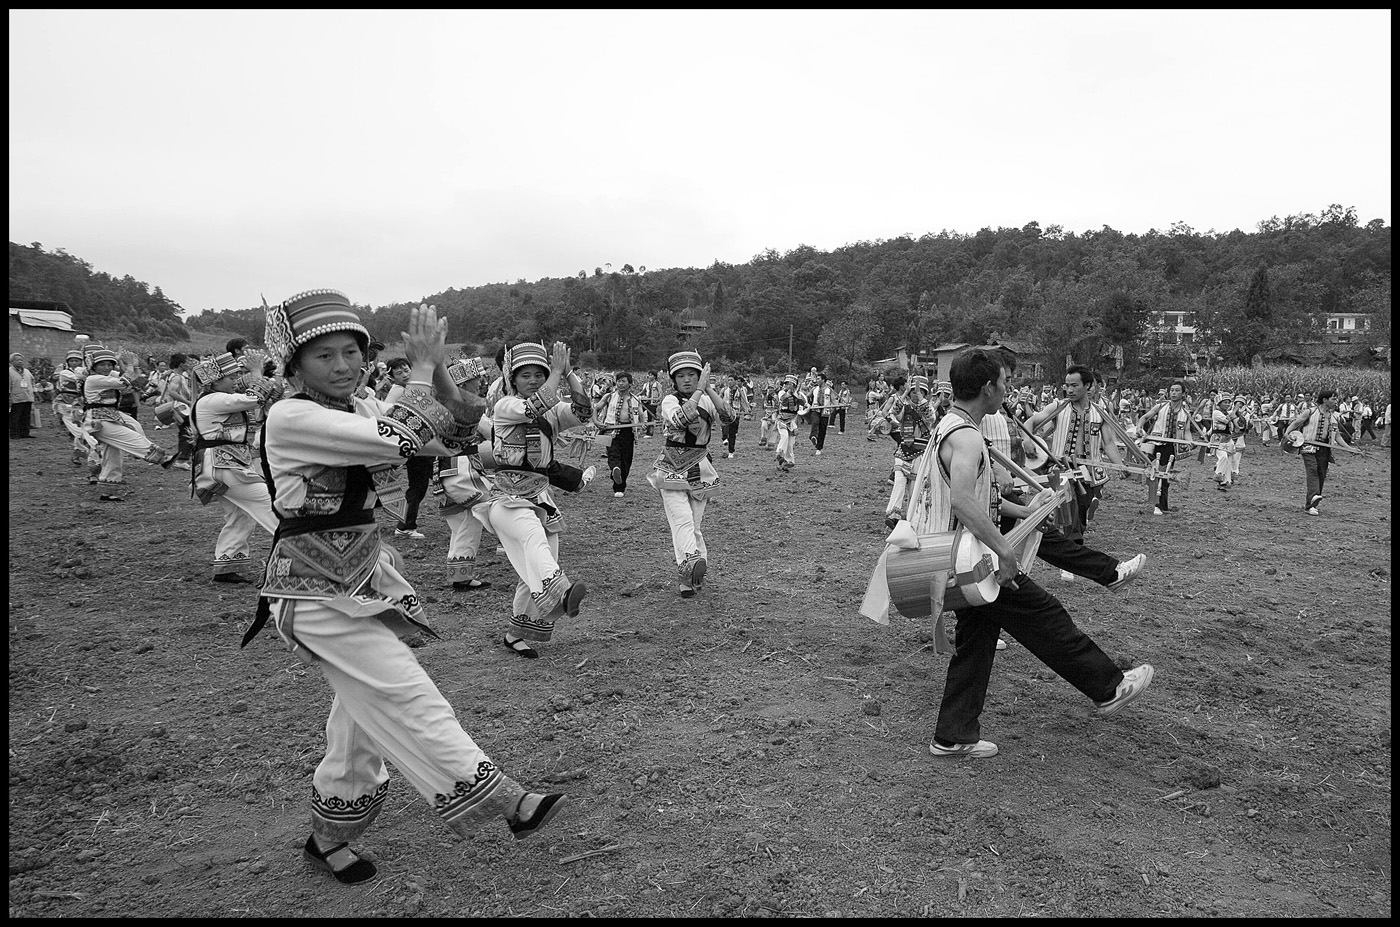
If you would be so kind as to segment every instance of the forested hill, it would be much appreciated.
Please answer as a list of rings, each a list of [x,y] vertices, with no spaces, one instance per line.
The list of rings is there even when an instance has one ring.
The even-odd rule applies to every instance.
[[[143,336],[148,339],[177,342],[187,340],[189,335],[178,314],[181,307],[166,297],[159,286],[153,287],[128,275],[119,279],[104,272],[94,272],[91,265],[61,248],[49,253],[37,242],[26,246],[9,242],[9,296],[13,299],[49,300],[67,303],[76,329]]]
[[[769,249],[741,266],[717,262],[706,268],[649,269],[628,264],[580,269],[570,276],[449,290],[365,311],[368,328],[388,343],[405,327],[409,307],[426,300],[447,316],[452,337],[494,347],[506,341],[565,339],[593,364],[655,370],[678,345],[682,327],[692,332],[686,343],[720,366],[738,364],[755,370],[786,368],[791,331],[793,358],[797,365],[825,364],[843,373],[903,347],[920,352],[948,342],[1012,341],[1036,344],[1050,357],[1099,358],[1121,347],[1126,371],[1134,369],[1149,319],[1162,312],[1186,312],[1203,335],[1219,337],[1225,360],[1242,362],[1308,336],[1329,312],[1372,312],[1374,325],[1366,337],[1389,342],[1391,230],[1380,218],[1360,225],[1354,209],[1333,205],[1321,213],[1263,220],[1255,232],[1198,232],[1183,223],[1137,235],[1106,228],[1080,234],[1037,224],[965,234],[950,232],[851,244],[826,252],[802,244],[784,253]],[[261,342],[262,310],[247,308],[190,317],[190,329],[229,329]]]

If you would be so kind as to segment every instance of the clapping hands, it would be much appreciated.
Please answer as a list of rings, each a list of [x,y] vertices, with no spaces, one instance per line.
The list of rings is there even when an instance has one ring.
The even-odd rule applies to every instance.
[[[407,331],[401,333],[405,348],[405,353],[411,364],[425,363],[435,366],[445,362],[447,325],[446,319],[437,318],[435,306],[430,306],[425,303],[410,311]]]

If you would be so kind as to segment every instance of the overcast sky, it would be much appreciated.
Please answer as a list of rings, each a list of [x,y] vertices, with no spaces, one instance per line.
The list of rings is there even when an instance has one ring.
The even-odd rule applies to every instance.
[[[65,249],[101,270],[158,285],[188,312],[255,305],[314,287],[340,288],[361,305],[415,300],[451,287],[568,275],[602,266],[699,267],[807,244],[826,251],[857,241],[1028,224],[1141,232],[1182,221],[1199,231],[1254,230],[1260,219],[1354,205],[1362,222],[1391,219],[1391,15],[1389,11],[854,12],[820,11],[123,12],[10,10],[10,241]]]

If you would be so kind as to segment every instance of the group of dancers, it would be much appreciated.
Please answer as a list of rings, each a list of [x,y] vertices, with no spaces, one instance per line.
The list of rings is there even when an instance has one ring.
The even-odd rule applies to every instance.
[[[314,289],[267,308],[266,339],[271,365],[255,372],[233,351],[202,359],[188,372],[195,389],[184,414],[194,433],[189,492],[198,502],[220,505],[226,515],[215,545],[214,579],[252,583],[249,539],[259,526],[274,536],[244,646],[270,622],[289,650],[322,670],[335,695],[326,724],[326,753],[313,776],[305,857],[346,885],[373,879],[377,868],[352,849],[386,804],[390,762],[458,834],[495,817],[519,840],[539,832],[558,814],[566,796],[528,789],[476,744],[411,650],[414,637],[436,636],[398,551],[384,539],[374,516],[379,506],[402,520],[406,501],[398,469],[414,458],[430,459],[450,537],[443,580],[460,590],[483,588],[474,568],[484,530],[496,536],[518,580],[499,634],[501,646],[526,659],[537,658],[560,622],[580,615],[586,584],[563,567],[564,499],[587,484],[592,474],[573,465],[571,444],[580,433],[612,435],[607,459],[616,498],[625,495],[637,433],[659,428],[663,441],[646,473],[670,528],[678,595],[690,599],[702,592],[710,566],[703,525],[708,501],[720,487],[712,444],[729,457],[740,417],[760,413],[760,443],[772,448],[778,470],[792,469],[799,417],[807,419],[814,454],[821,455],[828,425],[850,406],[849,391],[814,370],[804,380],[792,375],[758,398],[732,377],[717,379],[698,352],[678,350],[653,382],[669,380],[669,390],[634,390],[630,373],[585,383],[563,342],[513,344],[502,351],[492,383],[480,358],[448,358],[446,321],[427,305],[412,310],[404,340],[408,371],[382,399],[365,388],[372,341],[349,299],[339,291]],[[953,654],[931,755],[986,758],[999,749],[980,737],[979,719],[993,657],[1006,631],[1088,696],[1104,718],[1115,715],[1144,692],[1154,676],[1150,664],[1121,672],[1021,566],[1035,557],[1117,592],[1142,573],[1146,555],[1120,559],[1086,545],[1085,533],[1103,487],[1103,467],[1130,467],[1118,446],[1125,430],[1093,400],[1094,376],[1087,368],[1071,367],[1062,397],[1030,410],[1006,390],[1015,355],[972,350],[954,359],[947,382],[917,374],[892,382],[867,415],[868,437],[888,435],[895,444],[884,563],[922,532],[967,529],[997,555],[998,600],[956,608],[957,628],[950,641],[941,605],[949,574],[934,574],[926,585],[939,651]],[[115,409],[116,394],[132,384],[112,351],[70,353],[57,399],[78,450],[101,457],[96,482],[119,482],[122,453],[169,468],[178,455],[154,445],[135,422]],[[861,613],[886,621],[891,602],[882,568],[876,568]],[[1060,516],[1013,547],[1005,537],[1019,519],[1043,520],[1048,505]],[[1170,397],[1140,422],[1153,435],[1178,423]],[[1331,436],[1325,420],[1304,423],[1312,443]],[[1043,455],[1052,465],[1036,472],[1034,458]]]

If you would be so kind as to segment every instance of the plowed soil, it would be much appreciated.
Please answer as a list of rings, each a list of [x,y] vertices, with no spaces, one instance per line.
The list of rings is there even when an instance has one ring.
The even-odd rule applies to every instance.
[[[1201,464],[1167,516],[1153,517],[1141,484],[1112,481],[1088,542],[1122,558],[1145,551],[1148,569],[1119,595],[1037,563],[1033,573],[1121,666],[1150,661],[1157,676],[1147,695],[1111,722],[1015,643],[998,655],[982,731],[1002,748],[992,760],[942,760],[928,754],[947,661],[933,652],[931,628],[896,615],[882,628],[856,613],[882,541],[890,442],[868,442],[859,425],[781,475],[746,421],[737,457],[715,461],[725,485],[705,518],[711,569],[699,598],[679,599],[662,507],[642,478],[660,440],[640,441],[631,491],[615,500],[605,478],[568,497],[562,565],[591,589],[578,619],[563,622],[538,661],[519,660],[499,645],[514,576],[488,533],[479,572],[492,589],[454,594],[441,577],[449,532],[428,498],[420,524],[428,540],[398,544],[442,637],[415,651],[480,744],[516,779],[569,792],[570,806],[541,836],[520,844],[498,824],[460,842],[395,771],[387,809],[357,847],[381,868],[376,881],[349,889],[302,862],[311,771],[320,758],[331,692],[315,668],[297,662],[269,629],[241,652],[237,643],[253,612],[252,588],[211,584],[207,564],[221,515],[188,500],[184,475],[128,460],[126,502],[104,504],[68,459],[68,440],[48,422],[35,441],[10,440],[9,843],[11,916],[1075,916],[1391,916],[1391,472],[1388,448],[1334,463],[1320,518],[1304,514],[1301,460],[1252,443],[1236,488],[1219,493]]]

